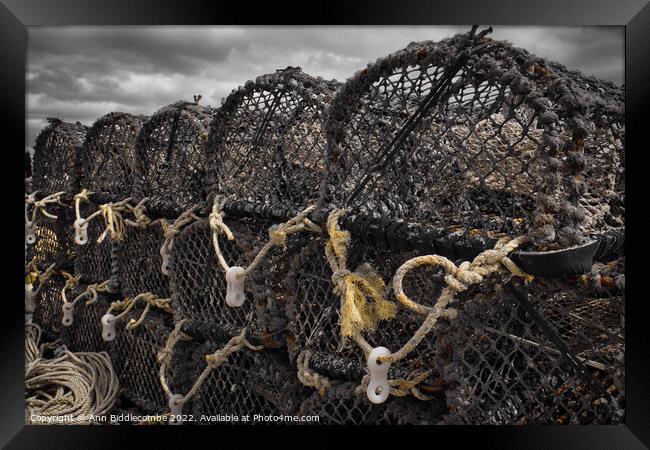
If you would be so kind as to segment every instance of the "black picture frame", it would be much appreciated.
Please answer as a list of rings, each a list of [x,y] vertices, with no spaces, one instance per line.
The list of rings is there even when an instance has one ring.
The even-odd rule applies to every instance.
[[[19,158],[17,148],[25,142],[25,86],[26,48],[29,27],[75,25],[202,25],[210,24],[415,25],[485,24],[490,25],[616,25],[625,27],[626,146],[627,213],[626,238],[627,280],[626,327],[626,417],[624,425],[608,426],[434,427],[400,430],[366,428],[356,429],[364,437],[380,440],[392,435],[404,445],[419,445],[412,442],[414,434],[424,434],[425,445],[462,445],[472,440],[484,448],[618,448],[633,449],[650,447],[650,340],[648,334],[646,297],[633,289],[644,284],[643,270],[649,266],[635,255],[644,251],[643,224],[635,224],[633,216],[643,214],[628,204],[644,205],[643,193],[630,188],[635,179],[644,180],[633,173],[643,170],[641,154],[649,144],[643,135],[650,101],[649,82],[650,4],[645,0],[553,0],[518,2],[490,0],[476,1],[406,1],[376,0],[366,3],[337,0],[321,4],[293,1],[278,3],[224,2],[197,0],[113,0],[109,1],[87,0],[0,0],[0,109],[5,159]],[[5,312],[0,341],[2,368],[0,375],[0,444],[9,448],[114,448],[136,446],[133,434],[146,440],[148,446],[153,446],[152,438],[164,439],[168,447],[175,438],[185,440],[185,445],[237,445],[209,437],[206,444],[196,434],[221,435],[225,429],[210,427],[191,428],[175,427],[130,427],[24,426],[24,366],[22,309],[19,262],[23,239],[6,237],[19,235],[22,220],[19,189],[24,183],[19,171],[13,168],[3,176],[6,214],[3,219],[7,263],[5,289],[9,289],[4,300]],[[327,442],[340,445],[344,442],[323,427],[273,427],[274,440],[294,441],[304,446]],[[326,440],[315,437],[322,432]]]

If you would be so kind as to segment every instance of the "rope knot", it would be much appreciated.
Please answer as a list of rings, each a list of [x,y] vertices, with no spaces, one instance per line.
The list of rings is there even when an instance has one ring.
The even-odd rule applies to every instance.
[[[269,228],[268,231],[271,244],[278,247],[282,247],[286,251],[286,236],[287,238],[286,226],[283,224],[277,224],[279,225],[274,225]]]
[[[345,278],[353,273],[347,269],[338,269],[333,272],[331,278],[332,282],[340,295],[344,295],[345,293],[346,283]]]

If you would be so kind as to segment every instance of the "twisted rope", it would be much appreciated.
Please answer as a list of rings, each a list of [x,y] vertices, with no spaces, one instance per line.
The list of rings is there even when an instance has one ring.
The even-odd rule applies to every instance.
[[[321,228],[306,217],[315,209],[316,205],[310,205],[294,217],[284,223],[272,226],[268,229],[269,237],[268,241],[256,255],[253,260],[244,270],[241,274],[238,274],[238,278],[244,278],[254,271],[271,250],[275,247],[281,247],[286,251],[286,236],[305,230],[317,233],[322,233]],[[224,271],[227,272],[230,268],[221,251],[218,240],[218,237],[220,233],[225,235],[229,241],[236,239],[231,231],[223,221],[223,215],[222,208],[225,200],[217,196],[214,200],[211,212],[209,216],[209,224],[212,231],[212,239],[214,248],[219,262]]]
[[[531,276],[516,266],[508,256],[514,250],[529,239],[524,236],[516,238],[505,237],[497,241],[494,248],[481,253],[471,262],[463,262],[460,266],[456,266],[453,262],[439,255],[429,255],[416,257],[407,261],[396,271],[393,281],[393,287],[396,298],[406,307],[418,313],[427,315],[424,321],[412,338],[397,351],[389,355],[379,357],[379,361],[391,363],[402,359],[414,349],[434,327],[439,317],[454,318],[457,314],[457,310],[447,307],[457,293],[466,290],[470,285],[482,282],[489,275],[499,271],[505,267],[511,274],[530,280]],[[433,307],[424,306],[413,301],[404,293],[402,285],[404,278],[408,272],[422,265],[441,266],[447,273],[444,279],[447,285],[442,291]]]
[[[55,203],[65,206],[65,204],[61,202],[61,196],[66,193],[62,191],[52,194],[51,194],[38,201],[36,199],[36,193],[39,191],[36,191],[26,196],[25,200],[27,204],[31,204],[35,207],[32,212],[32,218],[31,223],[33,224],[35,222],[36,214],[40,211],[42,215],[51,219],[57,219],[57,216],[48,212],[45,208],[47,205]]]
[[[211,354],[205,355],[206,366],[195,382],[190,390],[184,396],[176,395],[175,404],[176,407],[181,407],[194,396],[211,372],[227,361],[228,357],[232,354],[244,348],[256,351],[262,350],[263,346],[257,346],[250,344],[246,338],[246,328],[243,328],[239,335],[233,337],[220,349]],[[191,340],[192,338],[181,331],[182,327],[186,320],[182,320],[177,323],[174,329],[170,334],[166,343],[162,350],[157,354],[157,360],[160,366],[159,371],[159,379],[164,392],[170,401],[175,395],[171,390],[166,380],[165,374],[171,363],[173,356],[174,346],[181,340]]]
[[[144,228],[152,224],[152,220],[146,215],[146,208],[145,203],[150,199],[147,197],[141,200],[137,205],[133,206],[129,204],[126,205],[130,212],[134,215],[135,221],[131,221],[130,219],[124,219],[125,224],[138,228]]]
[[[163,231],[164,239],[163,243],[160,249],[160,254],[163,260],[163,264],[161,270],[163,274],[168,275],[168,270],[167,263],[175,236],[178,235],[183,227],[195,221],[199,220],[199,217],[195,214],[196,206],[184,212],[170,225],[165,219],[160,219],[160,223]]]
[[[128,330],[132,330],[141,324],[146,317],[152,306],[171,314],[173,313],[171,305],[171,298],[161,298],[150,292],[141,293],[134,297],[133,299],[127,298],[121,301],[112,302],[106,313],[107,315],[113,311],[121,310],[122,312],[113,318],[110,322],[117,322],[122,320],[133,308],[140,300],[146,302],[145,308],[137,320],[131,319],[127,324],[125,328]]]
[[[330,382],[328,378],[322,375],[321,375],[309,368],[309,361],[311,357],[311,351],[307,350],[302,350],[298,356],[297,361],[297,375],[299,380],[304,386],[316,388],[321,396],[324,397],[326,392],[330,386]]]
[[[106,229],[98,238],[97,242],[100,243],[108,236],[113,240],[122,240],[124,235],[124,220],[121,214],[124,211],[129,210],[128,203],[132,198],[130,197],[121,201],[113,203],[110,202],[99,206],[106,225]]]

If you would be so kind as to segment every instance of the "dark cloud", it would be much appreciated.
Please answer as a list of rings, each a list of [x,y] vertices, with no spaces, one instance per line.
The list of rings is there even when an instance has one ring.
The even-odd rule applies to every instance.
[[[193,94],[201,93],[205,104],[219,105],[222,97],[247,80],[289,65],[300,66],[308,73],[343,81],[371,61],[403,47],[412,41],[435,40],[468,30],[469,26],[387,27],[324,27],[285,26],[281,27],[77,27],[33,28],[29,30],[27,76],[28,146],[33,145],[36,136],[45,124],[43,118],[53,116],[90,125],[98,117],[111,111],[125,111],[149,115],[161,107],[181,99],[191,99]],[[497,27],[492,35],[496,39],[504,39],[535,54],[595,76],[623,83],[624,36],[622,27]]]

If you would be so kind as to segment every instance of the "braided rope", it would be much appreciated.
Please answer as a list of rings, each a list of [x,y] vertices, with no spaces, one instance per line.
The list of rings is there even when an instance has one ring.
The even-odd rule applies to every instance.
[[[239,335],[233,337],[220,349],[211,354],[205,355],[206,366],[189,391],[183,396],[173,393],[166,380],[165,373],[171,364],[173,356],[173,350],[176,344],[181,340],[191,340],[192,338],[181,331],[181,329],[186,320],[180,320],[170,334],[166,343],[162,350],[157,354],[157,360],[160,365],[159,372],[159,378],[162,388],[170,402],[170,408],[172,401],[176,408],[180,408],[193,397],[210,374],[215,369],[227,361],[228,357],[232,354],[244,348],[256,351],[262,350],[263,346],[256,346],[248,342],[246,338],[246,328],[242,329]]]

